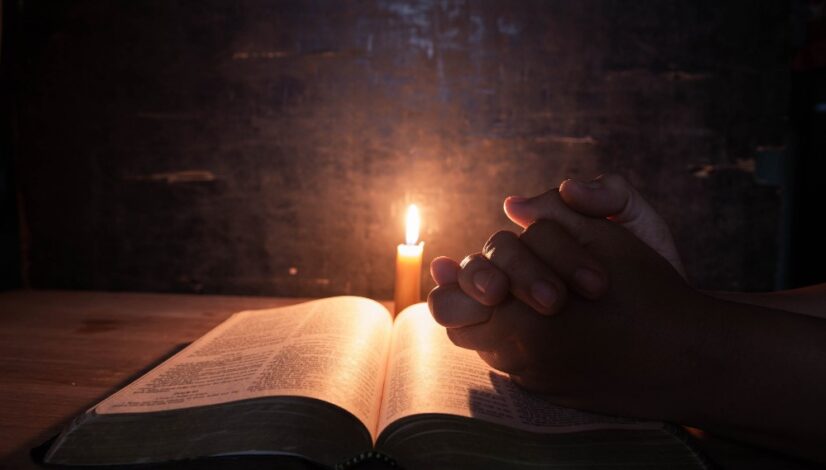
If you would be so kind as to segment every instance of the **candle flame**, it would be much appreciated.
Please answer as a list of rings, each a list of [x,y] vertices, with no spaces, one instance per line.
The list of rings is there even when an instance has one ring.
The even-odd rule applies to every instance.
[[[419,237],[420,225],[420,221],[419,210],[415,204],[412,204],[408,207],[406,219],[406,244],[413,245],[417,243]]]

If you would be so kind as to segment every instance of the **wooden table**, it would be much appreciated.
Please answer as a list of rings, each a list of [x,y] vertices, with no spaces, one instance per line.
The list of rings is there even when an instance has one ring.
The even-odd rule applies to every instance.
[[[186,344],[198,338],[236,311],[283,306],[310,299],[85,292],[37,291],[13,291],[0,294],[0,468],[36,468],[29,456],[30,449],[53,437],[72,418],[123,386]],[[700,444],[707,454],[723,468],[817,468],[772,453],[713,438],[702,438]]]

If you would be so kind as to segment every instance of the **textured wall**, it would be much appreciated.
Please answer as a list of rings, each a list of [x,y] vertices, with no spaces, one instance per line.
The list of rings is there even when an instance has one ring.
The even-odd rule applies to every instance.
[[[629,176],[673,225],[690,274],[699,285],[754,289],[772,287],[776,255],[779,191],[755,184],[752,160],[756,146],[782,143],[787,90],[785,58],[787,3],[780,1],[573,1],[475,2],[453,1],[120,1],[22,2],[19,24],[17,154],[24,224],[26,275],[34,287],[249,293],[309,296],[349,293],[391,298],[394,246],[402,240],[404,205],[414,201],[422,207],[426,260],[441,254],[457,256],[478,250],[491,232],[509,226],[500,208],[505,195],[538,193],[567,177],[594,177],[602,171],[619,171]]]

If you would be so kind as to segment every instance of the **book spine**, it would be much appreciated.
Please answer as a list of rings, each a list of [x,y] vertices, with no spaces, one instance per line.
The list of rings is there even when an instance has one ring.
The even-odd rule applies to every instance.
[[[698,445],[693,438],[682,426],[671,423],[665,423],[664,429],[682,442],[697,459],[701,466],[706,470],[717,470],[721,468],[714,462],[704,453],[700,450]]]
[[[351,469],[369,462],[381,462],[385,468],[400,468],[396,460],[389,456],[380,452],[372,450],[374,451],[363,452],[345,461],[335,465],[335,470],[349,470]]]

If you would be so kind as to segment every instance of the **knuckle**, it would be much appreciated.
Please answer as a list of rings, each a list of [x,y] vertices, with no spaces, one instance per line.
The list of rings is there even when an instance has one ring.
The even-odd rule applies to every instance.
[[[487,241],[485,245],[485,250],[482,252],[486,252],[490,249],[500,246],[506,246],[512,243],[516,238],[516,234],[510,231],[504,230],[500,230],[491,235]]]
[[[468,255],[461,261],[460,266],[463,269],[467,269],[475,264],[482,262],[486,262],[486,259],[482,253],[474,253],[469,255]]]
[[[556,221],[548,219],[539,219],[524,230],[520,235],[520,239],[524,241],[536,241],[539,239],[547,238],[555,235],[562,229],[561,225]]]
[[[553,266],[558,266],[561,259],[567,259],[574,253],[578,253],[578,247],[573,245],[571,239],[567,234],[567,231],[559,224],[553,221],[545,220],[529,226],[520,238],[525,246],[534,253],[537,258],[552,270],[554,270]]]
[[[492,261],[496,257],[500,257],[502,250],[514,245],[514,242],[518,241],[518,236],[512,232],[505,230],[494,233],[488,240],[483,249],[483,255]]]

